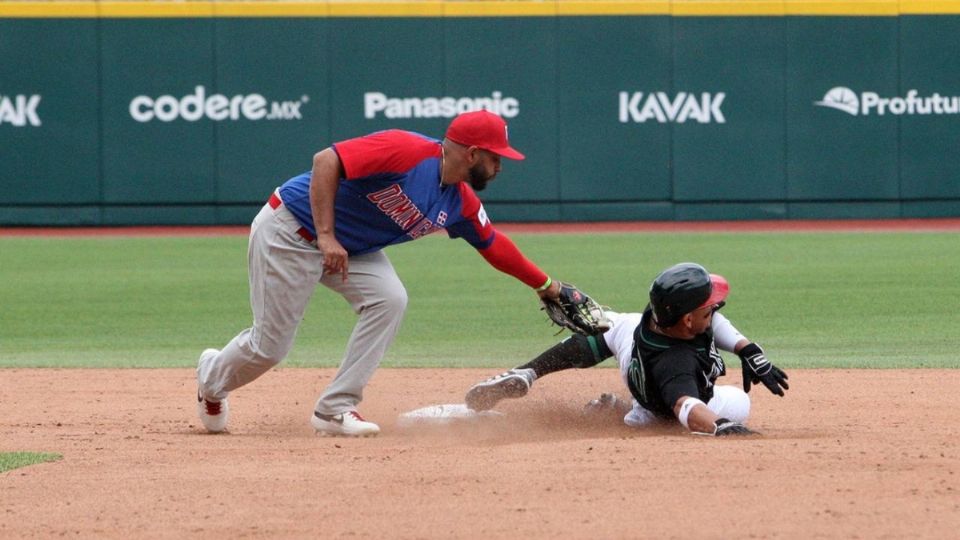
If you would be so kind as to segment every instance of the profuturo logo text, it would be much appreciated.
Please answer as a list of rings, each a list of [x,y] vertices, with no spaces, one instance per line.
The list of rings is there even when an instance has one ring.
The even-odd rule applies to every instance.
[[[834,87],[825,94],[822,100],[813,103],[818,106],[839,110],[854,116],[861,115],[865,116],[873,114],[880,116],[887,114],[896,115],[941,115],[960,114],[960,96],[944,96],[938,93],[934,93],[928,96],[920,96],[918,90],[914,89],[907,90],[906,96],[882,97],[876,92],[866,91],[858,94],[846,87]]]
[[[204,118],[215,121],[260,120],[300,120],[302,116],[300,108],[309,101],[309,97],[305,95],[298,100],[288,101],[268,101],[263,95],[256,93],[229,97],[222,94],[212,94],[208,96],[205,86],[196,86],[193,93],[179,98],[172,95],[162,95],[155,98],[145,95],[139,95],[133,98],[129,105],[129,113],[134,120],[143,123],[156,119],[162,122],[170,122],[180,119],[190,122],[194,122]]]

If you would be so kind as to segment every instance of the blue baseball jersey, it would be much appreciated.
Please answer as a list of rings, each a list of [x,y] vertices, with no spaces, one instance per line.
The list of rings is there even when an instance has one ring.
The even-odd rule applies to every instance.
[[[335,236],[350,256],[377,251],[388,246],[416,239],[443,228],[451,238],[462,237],[477,249],[484,249],[494,241],[495,231],[474,191],[468,184],[440,185],[441,141],[412,132],[397,130],[387,130],[333,144],[346,173],[339,183],[335,201]],[[283,203],[303,227],[316,235],[309,198],[310,171],[287,180],[278,190]]]

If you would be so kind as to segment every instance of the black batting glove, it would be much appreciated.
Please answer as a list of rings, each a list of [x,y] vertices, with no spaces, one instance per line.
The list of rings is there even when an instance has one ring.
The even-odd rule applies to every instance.
[[[719,418],[715,423],[715,429],[713,435],[716,436],[739,435],[753,435],[758,433],[750,429],[741,423],[731,421],[725,418]]]
[[[743,383],[744,391],[748,393],[752,384],[758,384],[762,382],[771,392],[782,397],[784,396],[784,390],[789,388],[787,381],[788,375],[768,361],[763,351],[756,343],[750,343],[742,348],[738,354],[741,360],[743,375]]]

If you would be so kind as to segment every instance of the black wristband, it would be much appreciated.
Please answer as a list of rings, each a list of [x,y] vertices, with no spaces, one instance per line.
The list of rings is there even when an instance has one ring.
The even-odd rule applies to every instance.
[[[762,350],[756,343],[750,342],[739,351],[738,356],[742,358],[752,356],[756,354],[763,354]]]

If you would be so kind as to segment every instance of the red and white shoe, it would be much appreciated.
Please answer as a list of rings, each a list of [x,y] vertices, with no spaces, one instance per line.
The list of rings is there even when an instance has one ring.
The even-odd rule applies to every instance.
[[[204,398],[198,387],[197,398],[197,405],[198,415],[203,425],[208,432],[215,433],[223,432],[226,428],[229,412],[229,407],[227,399],[219,401],[212,401]],[[201,355],[198,364],[203,362],[207,358],[217,355],[220,351],[216,349],[205,349]]]
[[[204,399],[198,391],[198,415],[204,427],[211,433],[220,433],[225,431],[229,413],[229,407],[227,399],[220,401],[212,401]]]
[[[377,424],[367,421],[356,411],[348,411],[335,415],[325,415],[315,412],[311,418],[311,424],[320,436],[349,437],[372,437],[380,434],[380,429]]]

